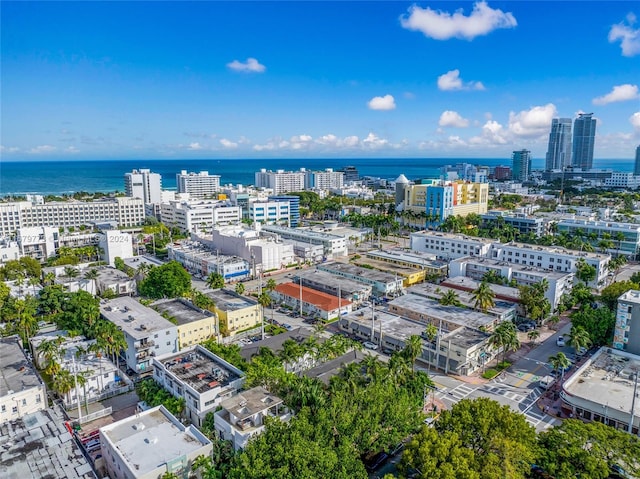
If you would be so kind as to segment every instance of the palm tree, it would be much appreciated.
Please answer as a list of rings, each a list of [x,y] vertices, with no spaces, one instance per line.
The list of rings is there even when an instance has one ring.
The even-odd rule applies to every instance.
[[[485,312],[489,309],[493,307],[495,303],[495,293],[491,289],[487,282],[481,282],[477,289],[473,291],[472,296],[473,301],[474,299],[474,307],[480,311]]]
[[[576,354],[579,354],[581,350],[589,347],[592,343],[589,333],[581,326],[572,326],[571,330],[568,336],[567,344],[571,346],[575,349]]]
[[[243,283],[237,283],[235,287],[235,292],[240,295],[241,295],[244,293],[245,289],[245,287]]]
[[[436,340],[438,335],[438,329],[434,324],[430,323],[427,326],[422,336],[428,341],[433,344]],[[428,371],[430,374],[430,369],[432,358],[431,346],[429,348],[429,352]],[[437,347],[437,344],[434,345]]]
[[[459,301],[457,292],[449,290],[445,293],[444,293],[438,301],[442,305],[448,306],[446,305],[456,306],[460,307],[463,304]]]
[[[207,276],[206,283],[209,288],[214,289],[219,289],[224,287],[224,278],[221,274],[216,272],[212,272]]]
[[[405,345],[403,352],[404,355],[411,364],[412,372],[415,372],[415,361],[420,355],[422,351],[422,341],[420,336],[416,335],[411,335],[408,339]]]
[[[46,285],[52,285],[54,282],[56,277],[54,272],[51,271],[51,272],[46,273],[43,278],[43,283]]]
[[[70,279],[77,278],[79,275],[79,270],[75,268],[70,266],[66,266],[64,269],[64,276],[65,276]]]
[[[270,278],[266,283],[266,290],[270,292],[274,290],[277,286],[277,282],[272,278]]]
[[[518,349],[520,345],[517,334],[517,330],[514,323],[510,321],[504,321],[497,326],[490,337],[488,342],[489,346],[495,349],[499,349],[502,348],[503,356],[503,362],[506,361],[506,355],[508,351],[514,351]]]
[[[36,348],[37,353],[41,354],[45,364],[44,372],[51,376],[55,376],[60,371],[61,367],[58,362],[63,356],[63,351],[61,347],[62,342],[64,342],[64,338],[60,336],[54,339],[42,341]]]
[[[75,381],[74,376],[71,372],[65,369],[61,369],[52,379],[52,387],[59,395],[63,396],[70,392],[75,385]]]
[[[564,380],[564,375],[565,369],[569,367],[571,363],[564,353],[558,352],[557,354],[549,357],[548,360],[549,364],[551,365],[554,371],[561,371],[561,379]]]
[[[535,344],[540,335],[540,331],[536,329],[529,331],[527,335],[529,340],[530,340]]]

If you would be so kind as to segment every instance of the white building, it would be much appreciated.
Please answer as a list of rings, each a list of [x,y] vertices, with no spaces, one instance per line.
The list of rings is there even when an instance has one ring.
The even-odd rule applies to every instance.
[[[177,354],[172,354],[154,358],[153,363],[154,379],[176,397],[185,399],[185,416],[194,424],[200,428],[208,412],[214,412],[223,400],[232,397],[242,386],[244,382],[244,372],[197,344],[194,348],[184,350]]]
[[[231,441],[235,450],[243,449],[247,444],[250,438],[260,434],[264,429],[265,425],[264,421],[266,417],[278,418],[285,421],[291,416],[282,399],[268,392],[265,388],[259,386],[242,392],[235,396],[222,401],[220,405],[221,409],[215,413],[214,422],[216,430],[222,439]]]
[[[231,206],[226,202],[214,200],[177,200],[161,204],[161,216],[163,223],[169,227],[175,227],[184,232],[194,232],[208,230],[215,226],[222,225],[237,224],[242,218],[242,209],[237,206]]]
[[[124,259],[133,257],[133,242],[131,234],[117,230],[104,230],[98,236],[98,245],[103,251],[103,260],[113,267],[116,256]]]
[[[610,178],[606,178],[604,181],[605,186],[610,188],[633,189],[637,189],[640,185],[640,176],[636,176],[631,172],[613,172]]]
[[[151,372],[151,362],[154,356],[159,356],[175,352],[178,348],[177,327],[152,309],[144,306],[132,298],[125,296],[101,303],[100,309],[102,317],[118,326],[124,334],[128,346],[124,352],[127,366],[137,374]]]
[[[18,229],[23,228],[47,226],[57,228],[62,227],[67,228],[99,223],[114,222],[122,227],[135,226],[142,224],[145,218],[145,210],[143,200],[137,198],[121,197],[115,197],[88,202],[76,201],[55,202],[40,204],[33,204],[29,202],[20,202],[0,203],[0,235],[9,236],[16,234]]]
[[[125,173],[124,177],[125,187],[125,194],[129,197],[142,199],[145,204],[157,204],[162,201],[161,188],[162,181],[161,174],[153,173],[148,169],[134,170],[131,172]]]
[[[168,259],[177,261],[188,271],[193,274],[205,277],[212,273],[217,273],[222,275],[226,282],[235,281],[246,279],[251,276],[250,262],[238,256],[221,255],[217,252],[213,252],[207,247],[201,243],[193,241],[183,241],[179,244],[168,245]]]
[[[163,406],[158,406],[100,428],[101,450],[108,476],[112,479],[158,479],[169,473],[179,477],[187,477],[190,473],[193,462],[200,456],[210,457],[213,447],[211,441],[194,426],[185,426]]]
[[[220,175],[209,175],[208,171],[200,171],[199,173],[187,172],[186,170],[182,170],[176,177],[177,193],[188,193],[193,198],[207,198],[215,196],[220,190]]]
[[[305,172],[305,189],[325,190],[338,189],[342,188],[344,184],[344,172],[335,171],[331,168],[328,168],[323,171],[306,171],[305,169],[301,169],[301,171]]]
[[[435,255],[439,259],[450,260],[467,256],[487,256],[493,241],[488,239],[471,237],[464,235],[439,232],[426,230],[410,234],[410,246],[411,250]]]
[[[487,272],[494,271],[504,278],[507,282],[514,281],[519,286],[530,286],[546,280],[549,285],[544,297],[549,301],[553,309],[557,308],[563,294],[569,294],[573,286],[574,272],[568,272],[545,269],[482,258],[465,257],[453,260],[449,264],[449,276],[453,278],[463,276],[481,281]]]
[[[557,223],[557,229],[558,233],[565,232],[572,236],[581,234],[584,241],[590,242],[594,248],[598,249],[602,240],[606,238],[611,241],[611,247],[606,250],[611,254],[621,254],[633,258],[640,252],[640,225],[633,223],[626,223],[610,221],[594,221],[579,219],[563,219]],[[591,234],[595,234],[595,240],[590,240]]]
[[[295,241],[317,245],[322,245],[324,249],[324,255],[326,259],[333,259],[346,256],[348,255],[347,242],[347,238],[333,234],[305,229],[295,228],[291,228],[273,225],[265,225],[262,229],[263,231],[273,233],[285,240],[289,239]]]
[[[12,260],[17,260],[22,256],[20,247],[18,242],[6,238],[2,238],[0,241],[0,265]]]
[[[57,228],[51,227],[40,226],[38,227],[19,228],[17,232],[17,240],[20,247],[20,256],[28,256],[39,261],[44,261],[48,258],[55,256],[60,243],[60,234]]]
[[[617,349],[626,351],[632,354],[640,354],[640,291],[634,290],[630,290],[621,295],[618,299],[616,314],[616,323],[614,331],[613,347]]]
[[[103,295],[107,289],[111,290],[115,296],[122,296],[126,295],[131,296],[135,294],[137,290],[137,284],[135,279],[130,277],[124,272],[112,267],[105,267],[98,269],[98,275],[95,280],[95,292],[99,295]]]
[[[306,171],[300,171],[296,172],[290,171],[278,170],[276,171],[263,169],[255,173],[255,186],[259,188],[267,188],[272,189],[274,194],[278,195],[284,193],[305,190],[305,185]]]
[[[393,297],[404,293],[403,278],[393,274],[361,267],[350,264],[337,262],[318,264],[317,269],[331,274],[356,281],[371,286],[373,294],[381,297],[386,296]]]
[[[20,344],[21,339],[17,336],[0,338],[0,424],[18,419],[24,416],[47,408],[47,402],[46,387],[27,358]]]
[[[253,222],[257,222],[265,224],[282,224],[289,225],[290,221],[290,203],[287,201],[268,201],[264,202],[250,202],[248,206],[248,218]]]

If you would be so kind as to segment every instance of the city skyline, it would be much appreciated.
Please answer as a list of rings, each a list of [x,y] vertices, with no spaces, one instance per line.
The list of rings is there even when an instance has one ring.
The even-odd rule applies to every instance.
[[[432,157],[455,158],[510,157],[513,151],[527,149],[535,159],[546,155],[552,118],[575,118],[583,112],[593,112],[597,125],[594,158],[634,158],[640,139],[640,97],[638,88],[640,44],[639,7],[631,2],[446,2],[365,2],[301,3],[281,2],[108,3],[2,2],[2,108],[1,153],[4,160],[153,158],[162,159],[307,157]],[[583,33],[554,35],[548,32],[566,32],[568,24],[576,24]],[[566,54],[556,56],[559,39]]]

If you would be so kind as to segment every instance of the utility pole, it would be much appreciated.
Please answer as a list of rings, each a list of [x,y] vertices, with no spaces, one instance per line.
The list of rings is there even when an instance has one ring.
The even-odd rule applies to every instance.
[[[81,420],[81,408],[79,392],[78,388],[77,375],[77,366],[75,360],[75,354],[72,354],[72,362],[74,374],[74,381],[76,396],[78,411],[78,421],[80,424]]]
[[[264,307],[262,308],[261,329],[261,339],[263,340],[265,339],[264,318]],[[262,295],[262,272],[259,277],[258,302],[259,301],[260,303],[260,299]]]
[[[299,278],[300,283],[299,284],[299,312],[300,316],[302,316],[303,310],[302,306],[303,298],[302,283],[303,279],[301,275]]]
[[[375,318],[375,304],[373,300],[372,303],[372,311],[371,322],[372,320],[371,329],[371,342],[374,342],[374,338]]]
[[[638,386],[638,381],[639,375],[638,371],[636,371],[635,376],[634,388],[631,407],[631,412],[630,421],[628,427],[628,433],[632,435],[632,431],[634,419],[636,397]]]

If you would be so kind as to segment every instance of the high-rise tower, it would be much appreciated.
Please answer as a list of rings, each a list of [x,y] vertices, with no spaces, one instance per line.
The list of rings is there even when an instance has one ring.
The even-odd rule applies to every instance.
[[[527,181],[529,177],[531,170],[531,151],[524,149],[522,150],[512,152],[512,176],[514,180],[523,181]]]
[[[635,164],[634,171],[634,175],[639,176],[640,176],[640,144],[636,149]]]
[[[570,118],[554,118],[552,122],[546,158],[545,168],[547,171],[556,170],[561,170],[571,165],[571,140],[572,122]]]
[[[148,169],[134,170],[131,172],[125,173],[124,177],[125,185],[125,192],[126,196],[142,199],[145,204],[158,204],[162,202],[161,183],[161,174],[153,173]]]
[[[595,138],[596,126],[596,119],[593,118],[593,113],[580,114],[574,121],[573,141],[572,164],[575,168],[590,169],[593,167],[593,159]]]

